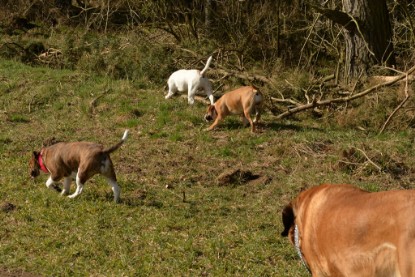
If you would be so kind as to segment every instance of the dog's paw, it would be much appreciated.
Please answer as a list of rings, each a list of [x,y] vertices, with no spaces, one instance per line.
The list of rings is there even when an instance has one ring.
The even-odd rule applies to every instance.
[[[58,185],[54,184],[51,186],[51,189],[53,189],[58,192],[61,192],[62,190]]]
[[[193,98],[189,97],[188,98],[188,104],[193,105],[195,101]]]

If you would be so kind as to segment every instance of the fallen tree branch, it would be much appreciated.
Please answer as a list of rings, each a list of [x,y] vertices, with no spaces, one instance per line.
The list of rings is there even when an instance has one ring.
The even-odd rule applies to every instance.
[[[284,99],[286,98],[281,99],[273,97],[269,97],[275,102],[280,103],[284,103],[293,105],[297,106],[301,106],[302,105],[298,102],[292,99]]]
[[[384,87],[391,85],[403,79],[407,76],[415,72],[415,65],[405,73],[397,76],[386,82],[378,84],[356,94],[351,95],[346,97],[342,97],[331,99],[314,101],[310,103],[304,104],[288,110],[276,116],[278,120],[279,119],[284,118],[288,116],[305,110],[310,109],[317,107],[325,106],[336,103],[345,103],[362,97],[367,95],[372,92]]]

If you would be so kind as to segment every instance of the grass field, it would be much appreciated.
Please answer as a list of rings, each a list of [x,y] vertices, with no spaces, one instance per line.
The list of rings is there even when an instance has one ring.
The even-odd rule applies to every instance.
[[[370,191],[414,188],[414,133],[412,129],[401,132],[388,132],[378,135],[373,131],[335,127],[321,121],[275,120],[271,114],[265,113],[257,134],[251,134],[248,128],[242,128],[238,118],[229,118],[214,132],[203,131],[208,125],[203,120],[205,105],[198,103],[190,107],[185,99],[177,97],[168,101],[163,98],[164,88],[135,81],[114,80],[73,71],[30,67],[0,59],[0,271],[24,272],[43,276],[308,276],[291,245],[279,235],[282,230],[281,209],[302,189],[322,183],[352,183]],[[104,179],[98,176],[87,182],[82,195],[75,199],[64,197],[45,187],[46,175],[31,181],[28,170],[28,161],[33,150],[39,150],[43,140],[53,137],[67,141],[89,140],[111,145],[120,139],[125,129],[130,129],[130,136],[124,146],[112,155],[122,192],[120,204],[114,204],[111,190]],[[228,182],[217,180],[220,174],[238,170],[244,174]]]

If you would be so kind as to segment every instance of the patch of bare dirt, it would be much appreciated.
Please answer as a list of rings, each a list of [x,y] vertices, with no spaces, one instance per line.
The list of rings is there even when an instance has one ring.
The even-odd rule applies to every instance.
[[[266,176],[262,176],[258,174],[255,174],[248,170],[244,170],[239,168],[235,168],[231,169],[228,169],[223,172],[217,177],[216,181],[219,186],[233,186],[247,184],[258,184],[267,183],[270,179]]]
[[[144,190],[137,189],[137,190],[131,192],[129,195],[122,198],[122,202],[127,205],[132,206],[139,206],[143,205],[143,201],[147,198],[147,192]]]
[[[13,204],[9,202],[4,202],[0,204],[0,211],[6,213],[12,212],[12,211],[16,209],[16,206]],[[2,276],[1,273],[0,276]]]
[[[2,268],[0,268],[0,276],[3,277],[41,277],[41,275],[34,274],[30,273],[20,270],[9,270]]]

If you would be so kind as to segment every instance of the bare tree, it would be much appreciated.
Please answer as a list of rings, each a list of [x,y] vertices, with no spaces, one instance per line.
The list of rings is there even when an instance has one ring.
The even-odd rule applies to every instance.
[[[205,5],[204,9],[205,15],[205,28],[208,34],[210,32],[212,21],[212,0],[205,0]]]

